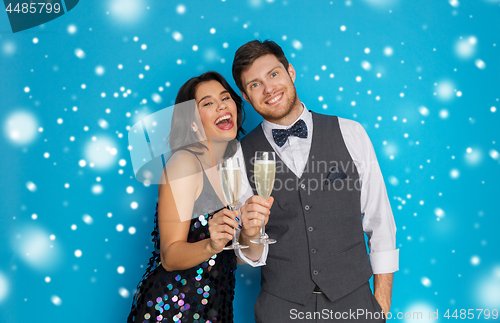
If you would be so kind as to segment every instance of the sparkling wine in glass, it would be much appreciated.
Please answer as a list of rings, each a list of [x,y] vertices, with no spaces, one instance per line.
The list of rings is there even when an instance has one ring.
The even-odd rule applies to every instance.
[[[219,172],[223,194],[225,199],[228,204],[230,210],[234,210],[236,206],[240,196],[241,184],[241,162],[239,158],[235,157],[222,160],[219,166]],[[234,227],[233,232],[233,237],[232,244],[224,248],[224,250],[248,248],[250,246],[241,245],[238,241],[236,235],[236,230]]]
[[[274,185],[276,168],[275,156],[274,152],[257,151],[255,154],[254,167],[254,176],[256,189],[259,196],[267,200],[270,196]],[[251,240],[252,243],[263,244],[272,244],[277,242],[275,239],[267,238],[265,234],[264,215],[262,215],[262,224],[260,238]]]

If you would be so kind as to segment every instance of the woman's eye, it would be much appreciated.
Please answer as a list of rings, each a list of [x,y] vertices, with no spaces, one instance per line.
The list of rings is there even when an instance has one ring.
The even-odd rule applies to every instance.
[[[226,97],[221,100],[225,101],[231,99],[229,98],[231,97]]]
[[[208,102],[202,105],[205,106],[203,107],[208,106],[212,104],[212,102]]]

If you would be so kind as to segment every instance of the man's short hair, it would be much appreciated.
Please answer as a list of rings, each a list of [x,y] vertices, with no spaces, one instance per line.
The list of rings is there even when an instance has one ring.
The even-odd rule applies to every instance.
[[[282,49],[278,44],[273,41],[269,40],[262,41],[258,40],[252,40],[243,45],[236,51],[233,62],[232,69],[233,77],[237,86],[242,92],[246,94],[241,78],[241,74],[245,71],[259,58],[265,55],[272,54],[280,61],[288,72],[289,61],[286,58]]]

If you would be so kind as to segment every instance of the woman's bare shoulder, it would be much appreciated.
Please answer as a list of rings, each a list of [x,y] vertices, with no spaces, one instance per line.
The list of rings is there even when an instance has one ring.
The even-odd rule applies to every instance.
[[[202,168],[199,161],[193,153],[186,151],[182,150],[174,153],[169,159],[167,163],[165,168],[170,182],[171,180],[188,177],[197,174],[202,174],[203,169]]]

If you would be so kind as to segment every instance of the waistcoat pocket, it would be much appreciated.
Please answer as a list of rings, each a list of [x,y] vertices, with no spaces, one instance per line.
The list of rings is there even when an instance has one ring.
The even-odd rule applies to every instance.
[[[337,254],[344,252],[357,246],[358,245],[359,245],[365,241],[361,241],[344,248],[337,252]]]

